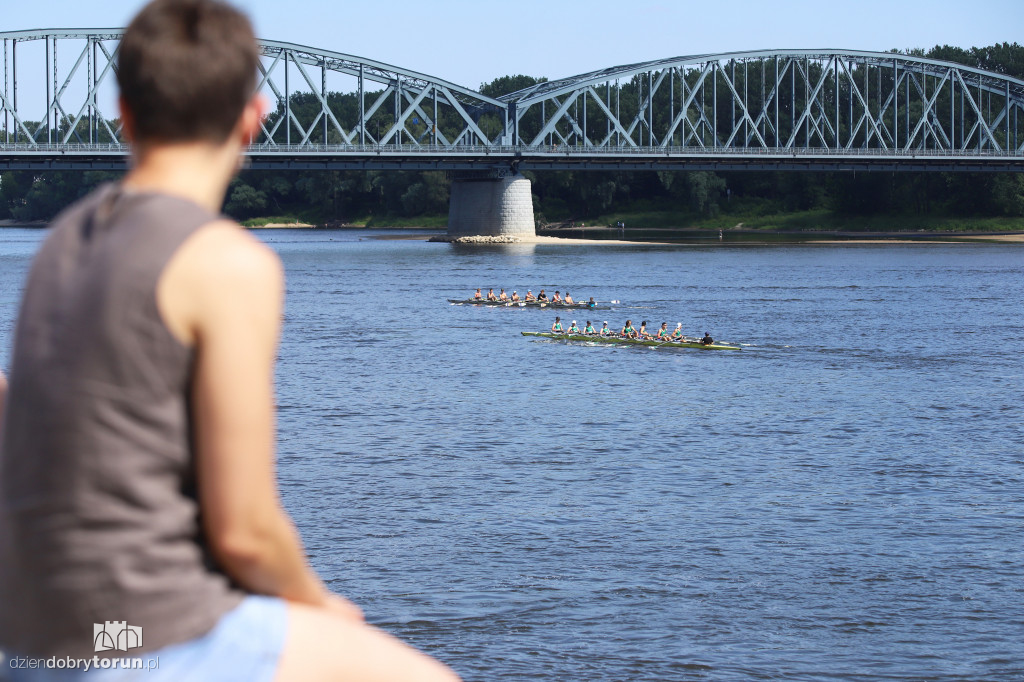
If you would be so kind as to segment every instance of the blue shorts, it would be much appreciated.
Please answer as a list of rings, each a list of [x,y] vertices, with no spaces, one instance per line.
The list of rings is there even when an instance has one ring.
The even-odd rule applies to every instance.
[[[134,656],[128,651],[128,658],[142,658],[143,670],[99,669],[88,670],[11,669],[12,659],[3,660],[0,680],[9,679],[13,682],[224,682],[272,682],[284,646],[287,627],[287,607],[282,599],[260,596],[248,596],[234,609],[223,616],[211,631],[198,638]]]

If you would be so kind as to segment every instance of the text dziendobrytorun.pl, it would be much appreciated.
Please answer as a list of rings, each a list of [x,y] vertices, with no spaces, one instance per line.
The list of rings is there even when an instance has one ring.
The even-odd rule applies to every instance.
[[[144,659],[140,657],[126,658],[103,658],[96,656],[89,658],[81,658],[52,656],[48,658],[33,658],[17,656],[11,656],[8,661],[8,666],[12,669],[42,669],[81,670],[86,672],[92,669],[119,669],[144,670],[149,671],[159,669],[159,657]]]

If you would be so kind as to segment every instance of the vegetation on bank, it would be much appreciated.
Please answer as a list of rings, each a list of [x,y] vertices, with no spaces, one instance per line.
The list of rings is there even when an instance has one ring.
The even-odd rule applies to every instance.
[[[1024,230],[1024,173],[758,172],[653,172],[545,171],[526,174],[532,181],[537,222],[612,225],[623,220],[630,227],[727,229],[742,223],[745,228],[786,230],[892,231],[894,224],[905,230]],[[223,211],[253,226],[276,222],[373,227],[445,227],[451,178],[440,172],[360,171],[246,171],[231,183]],[[10,172],[0,173],[0,218],[26,222],[50,219],[65,206],[118,174],[90,171]],[[912,54],[954,61],[1024,79],[1024,46],[1005,43],[983,48],[936,47],[927,51],[913,49]],[[501,77],[479,88],[494,97],[532,85],[542,79],[519,75]],[[328,101],[341,120],[359,110],[353,93],[329,93]],[[314,97],[296,93],[290,107],[303,120],[321,105]],[[385,106],[374,115],[384,117]]]
[[[617,222],[623,221],[628,229],[665,229],[711,231],[736,229],[787,232],[854,232],[877,233],[906,232],[1024,232],[1024,217],[959,217],[923,216],[910,214],[896,215],[853,215],[837,213],[827,209],[806,210],[765,214],[722,213],[714,217],[695,216],[685,211],[626,211],[600,216],[590,221],[561,222],[545,225],[552,229],[568,227],[614,227]]]

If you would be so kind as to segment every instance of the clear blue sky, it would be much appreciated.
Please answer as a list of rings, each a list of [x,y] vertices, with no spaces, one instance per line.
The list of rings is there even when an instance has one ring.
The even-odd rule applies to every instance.
[[[522,0],[518,2],[482,2],[478,0],[391,0],[387,2],[349,2],[342,0],[239,0],[235,3],[251,14],[260,37],[344,52],[417,70],[473,88],[497,76],[518,73],[555,78],[619,64],[683,55],[766,48],[840,48],[881,50],[949,44],[966,47],[1024,40],[1024,0],[853,0],[848,2],[795,0],[635,0]],[[123,26],[144,2],[137,0],[1,0],[0,30]]]

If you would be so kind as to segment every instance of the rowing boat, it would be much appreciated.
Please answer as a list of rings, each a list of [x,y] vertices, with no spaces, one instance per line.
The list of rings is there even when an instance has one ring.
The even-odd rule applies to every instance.
[[[568,341],[577,341],[624,345],[638,345],[654,347],[677,348],[695,348],[709,350],[741,350],[739,346],[719,344],[712,344],[706,345],[698,341],[675,342],[671,341],[665,342],[655,340],[626,338],[619,336],[607,336],[580,334],[570,334],[550,332],[529,332],[523,331],[522,336],[540,337]]]
[[[546,301],[542,302],[534,301],[527,302],[523,301],[514,302],[510,301],[494,301],[470,299],[447,299],[449,303],[463,305],[475,305],[501,307],[527,307],[586,310],[607,310],[612,309],[608,306],[602,306],[598,305],[590,306],[585,302],[569,304]]]

